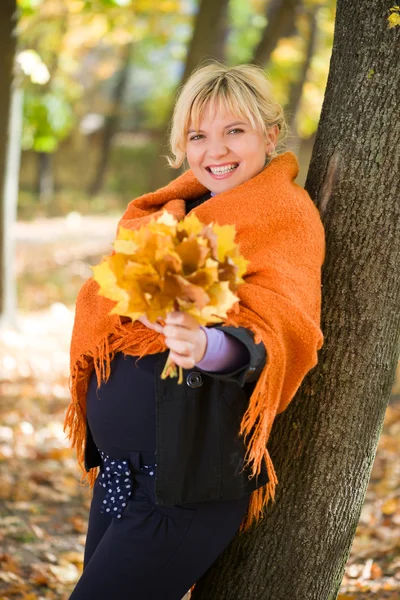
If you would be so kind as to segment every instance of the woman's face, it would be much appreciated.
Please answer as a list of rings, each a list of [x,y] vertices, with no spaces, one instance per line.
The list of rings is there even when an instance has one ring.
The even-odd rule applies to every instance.
[[[207,109],[199,124],[199,129],[195,131],[192,122],[189,126],[186,144],[186,157],[191,168],[198,181],[212,192],[219,193],[233,188],[245,182],[261,172],[264,167],[267,153],[274,150],[278,131],[276,125],[268,130],[268,137],[260,130],[254,130],[248,120],[237,116],[221,108],[213,110]]]

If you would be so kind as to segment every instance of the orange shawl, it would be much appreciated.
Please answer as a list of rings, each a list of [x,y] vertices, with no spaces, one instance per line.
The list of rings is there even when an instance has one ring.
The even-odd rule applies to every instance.
[[[259,378],[242,420],[240,432],[246,443],[248,464],[254,477],[259,471],[264,460],[269,476],[269,483],[252,494],[247,524],[259,516],[266,501],[274,496],[277,478],[266,446],[275,416],[287,407],[308,371],[317,364],[317,352],[324,342],[320,328],[321,268],[324,258],[324,232],[318,211],[306,192],[293,181],[298,173],[297,159],[289,152],[273,159],[261,173],[235,188],[218,194],[192,210],[203,223],[235,224],[241,253],[250,261],[243,283],[238,290],[240,301],[228,314],[225,325],[245,326],[254,332],[256,342],[264,342],[268,360]],[[110,363],[116,352],[142,356],[167,350],[163,336],[137,322],[108,313],[115,303],[97,295],[98,285],[90,278],[83,286],[78,296],[71,346],[71,373],[70,384],[72,399],[67,411],[65,427],[77,452],[79,463],[83,463],[86,425],[85,404],[89,377],[95,368],[99,384],[110,376]],[[136,230],[165,209],[180,220],[185,216],[185,201],[198,197],[207,191],[189,170],[165,187],[131,201],[119,224],[125,228]],[[94,482],[97,470],[92,469],[88,476],[90,483]]]

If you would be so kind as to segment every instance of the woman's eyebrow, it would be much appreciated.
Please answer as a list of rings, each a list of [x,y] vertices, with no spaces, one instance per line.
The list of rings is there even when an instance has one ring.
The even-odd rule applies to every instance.
[[[237,121],[224,126],[224,129],[228,129],[235,126],[242,125],[246,126],[248,123],[241,121]],[[196,133],[204,133],[204,131],[199,129],[200,130],[189,129],[187,132],[187,134]]]
[[[240,125],[247,125],[247,123],[242,121],[237,121],[225,126],[224,129],[225,129]]]

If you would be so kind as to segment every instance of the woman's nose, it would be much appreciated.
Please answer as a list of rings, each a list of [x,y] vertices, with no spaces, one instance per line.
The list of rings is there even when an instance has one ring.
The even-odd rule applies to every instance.
[[[212,158],[216,159],[224,156],[228,153],[228,149],[226,145],[223,141],[218,141],[211,143],[208,149],[208,154],[210,158]]]

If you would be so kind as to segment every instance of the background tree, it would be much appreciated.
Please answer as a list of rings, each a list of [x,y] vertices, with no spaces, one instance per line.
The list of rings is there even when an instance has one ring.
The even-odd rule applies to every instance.
[[[332,600],[336,598],[361,510],[399,355],[400,329],[400,179],[400,128],[398,119],[400,27],[388,28],[388,4],[383,0],[378,0],[372,5],[366,1],[339,0],[330,73],[315,147],[306,186],[319,209],[327,232],[327,253],[323,273],[323,328],[325,339],[318,365],[307,378],[289,409],[277,419],[269,447],[280,481],[275,505],[269,507],[266,518],[258,528],[237,538],[195,588],[193,599],[246,600]]]
[[[258,65],[266,67],[270,61],[272,53],[275,49],[280,39],[292,35],[295,29],[297,13],[302,10],[302,0],[271,0],[267,5],[267,23],[260,39],[255,49],[251,62]]]
[[[198,65],[207,59],[223,60],[225,48],[221,41],[224,37],[226,23],[227,11],[229,0],[201,0],[195,20],[192,37],[189,45],[181,79],[178,84],[177,89],[184,85],[192,72]],[[168,133],[173,111],[172,101],[167,116],[159,133],[158,140],[162,153],[156,155],[150,174],[149,188],[157,189],[174,178],[175,172],[168,168],[165,159],[168,149],[169,137]]]
[[[318,7],[311,7],[305,14],[307,22],[307,32],[304,37],[305,41],[305,50],[301,67],[297,78],[292,81],[289,87],[287,102],[284,108],[290,132],[291,138],[295,142],[291,144],[291,149],[295,151],[300,142],[297,127],[297,119],[303,93],[304,87],[307,81],[307,77],[316,48],[318,26],[317,21]]]
[[[88,193],[92,196],[98,193],[102,188],[109,160],[112,141],[119,128],[121,120],[122,105],[128,81],[129,76],[133,43],[130,42],[122,47],[121,66],[115,84],[113,92],[112,104],[108,115],[106,116],[102,134],[101,149],[94,177],[89,187]]]
[[[16,47],[16,41],[14,33],[16,21],[16,0],[3,0],[0,6],[0,54],[2,62],[2,66],[0,70],[0,89],[2,92],[0,95],[0,138],[1,142],[0,147],[0,320],[4,320],[6,316],[4,313],[6,301],[6,284],[7,278],[5,277],[6,267],[6,243],[8,239],[10,223],[6,223],[6,204],[7,200],[5,192],[5,182],[8,153],[8,145],[11,105],[12,85],[13,80],[14,62]]]

